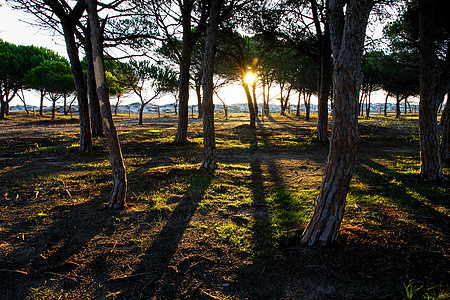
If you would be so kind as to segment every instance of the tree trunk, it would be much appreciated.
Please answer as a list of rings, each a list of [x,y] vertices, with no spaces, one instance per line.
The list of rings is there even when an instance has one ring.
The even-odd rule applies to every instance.
[[[95,76],[94,72],[93,59],[92,47],[90,39],[90,33],[86,31],[86,40],[85,50],[87,66],[87,83],[89,99],[90,116],[91,128],[93,137],[104,137],[102,124],[102,120],[100,110],[100,106],[98,97],[96,89]],[[87,28],[90,30],[90,26],[88,24]]]
[[[102,38],[100,34],[100,26],[97,13],[97,4],[96,0],[87,0],[88,6],[89,22],[91,26],[91,35],[93,50],[95,76],[98,96],[100,105],[100,110],[103,122],[103,126],[108,146],[110,160],[113,172],[113,186],[108,207],[111,209],[123,209],[125,205],[127,186],[125,166],[123,160],[120,145],[115,126],[113,121],[109,99],[109,89],[106,80],[102,58],[103,52]]]
[[[401,114],[400,107],[400,102],[401,100],[399,94],[397,94],[396,97],[396,114],[395,118],[398,119],[400,119]]]
[[[250,93],[248,84],[243,80],[242,83],[247,98],[249,111],[250,119],[250,128],[254,129],[255,127],[256,129],[256,116],[253,104],[252,98]]]
[[[141,104],[139,111],[139,114],[138,125],[143,125],[143,118],[144,104]]]
[[[302,236],[301,243],[311,246],[325,246],[334,243],[337,239],[345,208],[346,198],[352,177],[356,148],[359,138],[357,123],[358,119],[358,110],[359,90],[362,82],[361,69],[361,62],[364,45],[365,29],[373,2],[369,0],[351,1],[346,4],[344,13],[344,2],[339,0],[329,0],[330,20],[330,32],[334,61],[334,77],[333,94],[334,104],[333,123],[328,160],[319,195],[316,201],[315,209],[312,217]]]
[[[297,92],[299,93],[297,105],[296,117],[300,118],[298,117],[300,117],[300,110],[301,100],[301,96],[302,92],[301,91]]]
[[[366,109],[366,118],[368,119],[370,118],[371,102],[371,89],[369,89],[368,92],[367,104]]]
[[[42,87],[40,90],[40,104],[39,115],[43,116],[43,106],[44,98],[46,93],[44,89]]]
[[[306,92],[304,95],[305,111],[305,120],[309,122],[310,120],[310,103],[311,93],[309,93],[307,97]]]
[[[384,108],[384,116],[387,117],[387,106],[389,94],[388,92],[385,99]]]
[[[7,102],[2,99],[1,101],[0,114],[0,120],[4,120],[6,115]]]
[[[213,81],[215,56],[217,40],[218,22],[222,0],[212,0],[211,4],[210,13],[207,30],[205,50],[203,75],[203,108],[204,112],[203,121],[204,149],[204,159],[201,166],[202,168],[211,169],[217,168],[217,164],[215,160],[216,149],[214,121],[214,106],[213,101],[214,83]]]
[[[187,136],[189,113],[188,105],[189,99],[189,91],[190,69],[193,47],[192,43],[191,22],[192,1],[183,1],[182,12],[182,25],[183,29],[182,48],[180,64],[179,91],[179,107],[177,131],[174,142],[177,143],[185,143],[187,140]]]
[[[117,100],[114,110],[114,115],[117,116],[118,112],[118,107],[120,103],[120,97],[118,94],[117,99]]]
[[[258,116],[258,107],[256,95],[256,81],[253,85],[252,83],[252,88],[253,104],[256,116]]]
[[[321,60],[320,67],[319,91],[318,104],[318,114],[317,137],[318,141],[328,142],[328,100],[330,92],[331,82],[331,52],[330,33],[327,26],[326,28],[322,40],[320,59]]]
[[[79,108],[80,130],[80,146],[79,148],[81,152],[88,152],[92,151],[93,145],[89,113],[89,107],[87,93],[87,86],[83,76],[83,72],[79,58],[74,34],[75,24],[69,24],[65,21],[62,21],[67,51],[71,66],[71,68],[75,83]]]
[[[200,72],[197,77],[196,82],[196,87],[195,85],[197,99],[198,107],[198,119],[202,119],[203,117],[203,111],[202,102],[201,91],[202,85],[201,87],[202,77],[203,77],[202,72]]]
[[[436,93],[435,52],[433,37],[433,25],[432,27],[434,5],[433,1],[425,0],[419,0],[419,27],[420,45],[421,49],[420,54],[420,98],[419,107],[420,151],[421,163],[420,178],[428,180],[436,180],[444,178],[442,171],[441,157],[439,153],[439,141],[437,117],[437,113],[439,104]]]
[[[54,120],[55,120],[56,103],[56,100],[52,100],[52,112],[51,119]]]

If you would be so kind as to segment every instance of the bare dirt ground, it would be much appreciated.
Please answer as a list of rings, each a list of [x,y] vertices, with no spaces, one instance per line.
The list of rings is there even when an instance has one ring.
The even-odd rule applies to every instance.
[[[232,115],[230,120],[216,119],[216,134],[219,168],[213,172],[199,170],[202,157],[202,130],[200,120],[191,120],[187,145],[172,144],[176,129],[176,117],[148,118],[142,127],[125,116],[116,117],[128,178],[128,208],[123,211],[106,210],[111,183],[107,149],[102,139],[95,140],[95,150],[87,155],[78,152],[78,120],[60,117],[57,121],[13,113],[0,127],[0,298],[5,299],[401,299],[410,296],[429,299],[450,297],[449,224],[449,182],[423,182],[417,177],[419,163],[417,119],[413,118],[399,122],[387,117],[360,121],[361,142],[339,243],[328,249],[313,249],[299,246],[299,238],[311,215],[327,158],[328,144],[315,142],[315,120],[307,122],[294,116],[273,116],[259,123],[257,130],[250,130],[245,115]],[[449,166],[445,164],[444,171],[449,176]]]

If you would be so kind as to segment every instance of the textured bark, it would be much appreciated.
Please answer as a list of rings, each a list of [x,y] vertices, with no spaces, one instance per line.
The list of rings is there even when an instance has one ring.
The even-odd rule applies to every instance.
[[[87,66],[87,83],[89,100],[90,116],[91,128],[93,137],[104,137],[103,131],[102,120],[100,110],[100,106],[98,97],[96,89],[95,76],[93,63],[94,59],[93,60],[92,45],[90,39],[90,33],[86,31],[86,38],[85,40],[86,44],[84,48],[85,50]],[[90,30],[90,26],[87,26],[88,30]]]
[[[356,149],[359,138],[357,123],[358,117],[358,110],[359,90],[362,81],[361,68],[361,63],[365,34],[365,30],[370,11],[373,5],[373,1],[367,0],[348,2],[344,14],[344,3],[340,0],[329,0],[330,18],[330,31],[334,61],[334,86],[333,90],[334,108],[332,134],[330,142],[330,150],[325,173],[313,215],[301,239],[302,243],[311,246],[324,246],[334,243],[337,239],[345,208],[347,194],[352,176]]]
[[[195,87],[197,99],[198,107],[198,119],[202,119],[203,117],[203,111],[202,102],[201,91],[202,85],[201,85],[203,74],[204,73],[200,72],[197,75],[195,82]]]
[[[213,80],[215,55],[216,49],[218,25],[221,3],[222,0],[212,0],[211,4],[209,21],[208,22],[204,59],[203,80],[203,108],[204,112],[203,121],[204,149],[204,159],[202,163],[202,168],[213,169],[217,168],[217,164],[215,160],[216,145],[215,142],[214,116],[214,107],[213,100],[214,84]]]
[[[428,180],[436,180],[444,178],[442,171],[441,157],[439,151],[439,141],[437,117],[438,109],[440,103],[436,94],[436,83],[435,64],[436,66],[435,57],[433,36],[432,15],[434,6],[433,1],[425,0],[419,0],[419,25],[420,47],[420,100],[419,104],[420,154],[421,161],[420,178]]]
[[[81,152],[88,152],[92,151],[93,146],[89,112],[89,108],[87,92],[87,86],[83,76],[83,72],[79,58],[78,51],[74,35],[75,25],[69,24],[69,21],[62,21],[63,26],[65,41],[72,72],[74,78],[76,89],[79,109],[80,129],[80,146],[79,148]]]
[[[121,148],[112,116],[109,98],[109,89],[106,80],[102,58],[103,50],[102,40],[97,12],[97,0],[86,0],[88,7],[89,22],[91,26],[91,36],[94,61],[93,62],[98,96],[100,105],[100,110],[103,122],[104,129],[109,152],[109,156],[113,173],[113,185],[108,207],[111,209],[121,209],[125,208],[127,187],[126,172],[122,156]]]
[[[177,143],[185,143],[187,140],[187,136],[189,113],[188,103],[189,101],[189,90],[190,70],[192,53],[196,40],[192,35],[191,26],[191,14],[194,2],[191,0],[184,0],[181,8],[182,16],[182,26],[183,30],[182,45],[180,64],[179,91],[179,102],[178,121],[177,130],[174,142]]]

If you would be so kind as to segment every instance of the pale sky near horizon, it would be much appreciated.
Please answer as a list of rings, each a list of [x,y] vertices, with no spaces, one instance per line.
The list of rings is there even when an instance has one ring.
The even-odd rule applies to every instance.
[[[63,56],[67,57],[64,40],[60,35],[54,35],[48,31],[34,27],[26,22],[33,22],[33,17],[28,14],[21,11],[13,10],[6,4],[6,0],[0,0],[0,38],[7,42],[19,45],[32,45],[45,47],[53,50]],[[242,87],[233,86],[223,88],[220,92],[221,97],[226,99],[228,103],[245,103],[246,99]],[[37,96],[33,93],[28,93],[27,100],[27,104],[33,105],[37,105]],[[169,103],[174,101],[173,96],[170,98],[162,99],[156,102],[159,104]],[[384,95],[374,96],[374,102],[384,102]],[[194,93],[191,93],[189,104],[196,104],[196,98]],[[22,104],[21,100],[16,99],[11,102],[12,106]],[[294,95],[290,102],[295,105],[298,97]],[[275,88],[271,93],[274,95],[280,92]],[[261,93],[257,93],[257,99],[261,98]],[[140,100],[132,98],[131,102],[135,102]],[[279,104],[274,99],[271,104]],[[317,102],[313,98],[312,103]],[[113,104],[116,100],[112,99]],[[218,105],[221,102],[217,100]],[[49,102],[45,104],[50,105]]]

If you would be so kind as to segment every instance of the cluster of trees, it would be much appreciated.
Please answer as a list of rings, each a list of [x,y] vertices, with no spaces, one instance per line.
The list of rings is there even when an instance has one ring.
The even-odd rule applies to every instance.
[[[23,96],[23,90],[32,89],[40,92],[40,108],[39,113],[43,115],[43,104],[44,98],[47,94],[53,104],[52,115],[53,119],[55,116],[55,102],[62,97],[66,98],[75,91],[74,82],[70,70],[70,66],[66,59],[47,49],[33,46],[19,46],[0,40],[0,94],[1,100],[0,119],[4,119],[8,112],[11,100],[16,96],[20,97],[26,107],[25,100]]]
[[[159,0],[98,2],[94,0],[13,0],[15,8],[23,9],[37,16],[41,26],[49,27],[64,35],[78,99],[80,119],[80,151],[90,151],[92,147],[92,134],[100,135],[98,121],[103,120],[103,127],[109,148],[114,180],[110,208],[124,208],[126,192],[125,168],[111,113],[109,99],[110,93],[119,97],[126,91],[132,91],[140,97],[143,108],[151,98],[140,96],[145,88],[144,81],[149,80],[153,95],[178,90],[178,126],[174,143],[186,143],[188,136],[188,104],[190,87],[195,86],[203,120],[204,148],[203,168],[216,169],[213,95],[219,87],[230,82],[242,83],[248,101],[251,129],[256,127],[258,106],[255,95],[256,82],[245,81],[248,71],[258,74],[258,83],[263,89],[263,112],[268,114],[272,88],[275,84],[280,87],[279,100],[285,110],[291,91],[297,91],[308,107],[311,94],[318,94],[317,140],[328,141],[328,103],[332,98],[333,114],[329,157],[313,216],[302,237],[302,243],[313,246],[327,245],[336,241],[344,213],[346,197],[352,176],[356,149],[359,140],[358,119],[362,101],[370,101],[371,91],[381,88],[396,96],[398,102],[416,94],[420,95],[421,178],[435,180],[443,179],[441,153],[448,153],[449,119],[447,106],[441,121],[444,134],[441,150],[437,121],[437,111],[450,87],[449,27],[445,14],[445,1],[420,0],[408,1],[363,0],[357,1],[328,0],[282,1],[236,0]],[[404,7],[401,18],[386,30],[393,42],[392,53],[370,52],[364,56],[366,29],[370,16],[374,11],[381,12],[386,5],[394,5],[399,3]],[[152,54],[156,59],[157,68],[147,61],[119,63],[108,71],[104,51],[126,49],[125,56]],[[79,57],[80,45],[86,57],[87,82],[84,77]],[[169,67],[174,64],[178,65],[177,75]],[[238,34],[242,30],[251,33],[251,37]]]

